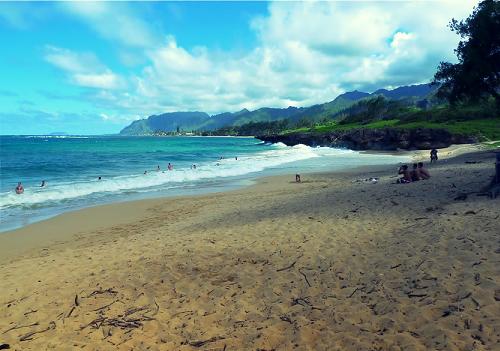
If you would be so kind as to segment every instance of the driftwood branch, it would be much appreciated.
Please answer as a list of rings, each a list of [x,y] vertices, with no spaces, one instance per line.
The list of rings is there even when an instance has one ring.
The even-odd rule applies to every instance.
[[[214,342],[220,340],[225,339],[225,337],[219,336],[215,336],[211,338],[206,340],[200,341],[195,341],[189,342],[189,345],[195,347],[201,347],[208,343]]]
[[[301,268],[298,270],[299,272],[304,278],[308,286],[310,287],[312,286],[309,281],[305,273],[300,270],[303,268]]]
[[[91,311],[99,311],[108,307],[112,305],[118,301],[119,300],[116,300],[112,301],[112,302],[101,307],[97,308]]]
[[[293,268],[297,262],[303,255],[300,255],[293,263],[288,266],[278,269],[277,268],[277,272],[279,272],[287,270]]]
[[[39,325],[39,322],[35,322],[35,323],[27,325],[22,325],[20,326],[16,325],[4,331],[2,334],[4,334],[10,331],[23,328],[35,326]]]
[[[352,293],[347,297],[350,298],[359,290],[359,287],[356,287]]]
[[[56,325],[54,321],[52,321],[48,324],[50,325],[45,329],[37,331],[30,332],[25,334],[21,336],[19,340],[21,341],[25,341],[32,340],[32,337],[36,334],[43,333],[45,332],[56,328]]]
[[[101,287],[101,289],[93,291],[93,292],[86,296],[88,297],[86,298],[101,294],[111,294],[115,295],[119,293],[111,288],[109,288],[104,290],[103,291]]]

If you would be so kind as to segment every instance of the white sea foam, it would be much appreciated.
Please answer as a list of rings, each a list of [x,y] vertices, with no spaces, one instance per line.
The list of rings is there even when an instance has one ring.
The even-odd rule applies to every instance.
[[[29,135],[27,136],[23,136],[23,138],[30,139],[88,139],[92,137],[87,136],[66,135]]]
[[[325,157],[325,162],[335,162],[339,164],[365,164],[381,162],[395,162],[400,161],[397,157],[362,154],[351,150],[322,147],[311,147],[301,144],[290,147],[281,143],[273,144],[272,149],[249,155],[241,156],[236,160],[232,158],[197,164],[197,169],[183,168],[177,168],[172,171],[151,171],[146,174],[133,174],[103,178],[102,180],[92,179],[67,182],[51,183],[49,179],[45,188],[33,187],[26,187],[23,195],[17,195],[13,190],[8,192],[0,193],[0,209],[27,208],[31,209],[57,205],[71,201],[85,201],[91,198],[104,197],[109,195],[133,192],[142,192],[171,189],[187,186],[195,186],[201,182],[217,181],[225,178],[242,176],[274,168],[279,168],[288,163],[317,158]]]
[[[278,167],[287,163],[318,157],[344,153],[349,151],[326,148],[313,148],[303,145],[298,145],[291,147],[279,143],[274,145],[273,149],[250,155],[238,157],[238,161],[234,159],[223,159],[216,162],[198,164],[196,169],[185,168],[162,172],[152,171],[147,174],[135,174],[119,176],[100,180],[95,179],[83,180],[72,182],[62,182],[55,184],[49,182],[45,188],[33,187],[27,187],[23,195],[18,195],[11,191],[0,194],[0,209],[15,207],[36,207],[88,196],[94,196],[133,191],[148,191],[158,187],[165,189],[187,185],[202,181],[217,180],[223,178],[239,176],[262,171],[266,169]]]

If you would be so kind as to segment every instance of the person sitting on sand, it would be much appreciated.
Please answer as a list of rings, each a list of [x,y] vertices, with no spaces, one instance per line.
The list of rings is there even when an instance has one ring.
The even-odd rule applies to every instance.
[[[437,149],[433,148],[430,152],[430,160],[431,164],[432,162],[436,162],[438,159],[438,153]]]
[[[427,169],[424,168],[423,162],[419,162],[418,164],[418,168],[421,180],[422,179],[429,179],[431,177],[430,174]]]
[[[404,176],[398,180],[398,183],[411,183],[412,179],[410,172],[407,165],[403,165],[399,168],[398,173],[399,174]]]
[[[300,174],[296,174],[295,179],[297,183],[301,182],[301,178]]]
[[[167,168],[169,171],[173,170],[173,165],[170,163],[169,162]]]
[[[419,169],[418,168],[418,164],[414,162],[412,172],[411,170],[410,174],[412,181],[418,181],[422,179],[420,175]]]
[[[15,189],[16,194],[22,194],[24,191],[24,189],[21,182],[18,182],[18,184],[16,188]]]

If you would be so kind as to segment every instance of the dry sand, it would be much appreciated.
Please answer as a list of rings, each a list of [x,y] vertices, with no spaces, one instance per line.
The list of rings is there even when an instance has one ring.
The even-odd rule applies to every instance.
[[[13,350],[438,350],[494,350],[500,341],[500,198],[493,200],[477,193],[493,176],[493,153],[481,152],[441,161],[430,168],[432,179],[409,184],[394,184],[396,167],[382,167],[343,173],[304,175],[302,184],[293,183],[293,176],[268,178],[247,189],[198,197],[171,198],[102,206],[67,214],[8,233],[0,234],[0,344],[8,343]],[[362,181],[367,177],[380,177],[378,184]]]

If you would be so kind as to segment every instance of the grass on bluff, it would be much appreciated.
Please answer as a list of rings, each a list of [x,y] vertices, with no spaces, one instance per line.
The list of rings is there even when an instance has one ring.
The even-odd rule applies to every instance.
[[[283,134],[300,133],[323,133],[339,131],[347,131],[355,129],[377,129],[384,128],[407,129],[425,128],[434,129],[444,129],[454,134],[471,135],[477,136],[482,141],[500,140],[500,113],[493,100],[484,103],[455,106],[443,105],[427,110],[420,109],[413,106],[403,108],[386,104],[381,111],[362,111],[358,113],[348,113],[340,120],[334,120],[313,126],[284,131]]]
[[[500,141],[496,141],[494,142],[483,142],[482,145],[487,148],[490,149],[500,149]]]
[[[391,127],[389,128],[406,129],[428,128],[433,129],[444,129],[449,131],[454,134],[464,134],[477,136],[482,140],[500,140],[500,117],[498,118],[482,119],[463,121],[450,121],[444,122],[422,121],[409,122],[396,119],[376,121],[364,124],[360,123],[350,123],[344,124],[333,122],[308,128],[302,128],[284,131],[284,134],[299,133],[322,133],[338,131],[347,131],[355,129],[377,129]]]

